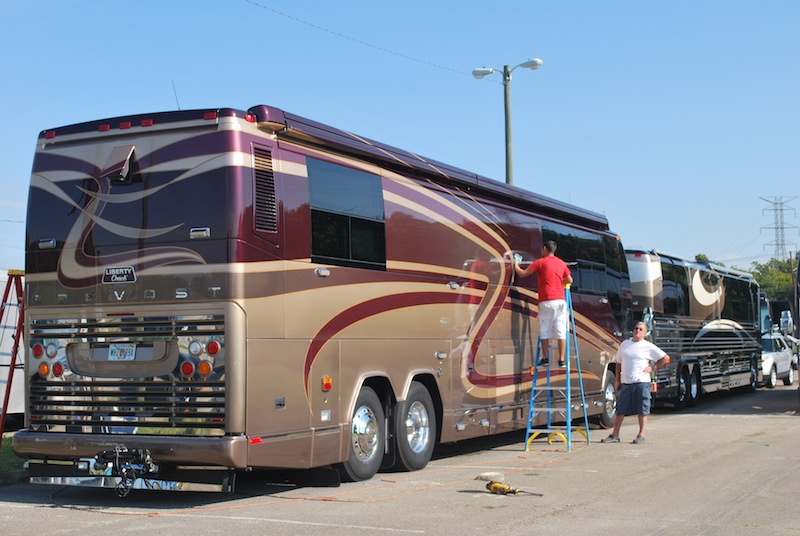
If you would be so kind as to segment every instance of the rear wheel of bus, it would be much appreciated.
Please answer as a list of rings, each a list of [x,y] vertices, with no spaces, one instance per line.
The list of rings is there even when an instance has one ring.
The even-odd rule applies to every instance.
[[[360,391],[351,420],[349,443],[349,457],[347,461],[337,465],[342,480],[354,482],[372,478],[377,472],[381,465],[384,456],[385,444],[385,424],[383,407],[379,398],[372,388],[365,386]]]
[[[690,375],[687,367],[684,366],[680,368],[678,375],[678,386],[677,393],[673,401],[675,408],[679,410],[685,409],[687,405],[689,397]]]
[[[696,365],[693,371],[688,375],[687,396],[687,406],[692,407],[697,405],[701,392],[701,385],[699,373],[699,365]]]
[[[598,424],[603,428],[613,428],[614,422],[616,403],[615,374],[610,370],[605,373],[605,380],[603,386],[603,410],[597,417]]]
[[[402,471],[413,471],[422,469],[428,464],[433,452],[437,431],[436,414],[431,396],[423,384],[415,381],[411,383],[406,400],[398,405],[396,414],[394,434],[396,445],[397,459],[395,463],[395,469]]]

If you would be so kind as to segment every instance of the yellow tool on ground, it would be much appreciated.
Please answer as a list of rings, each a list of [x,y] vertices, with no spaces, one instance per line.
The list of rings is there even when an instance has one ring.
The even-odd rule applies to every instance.
[[[486,489],[490,491],[491,493],[504,495],[515,494],[513,495],[519,494],[521,490],[513,488],[509,485],[499,482],[491,481],[486,485]]]

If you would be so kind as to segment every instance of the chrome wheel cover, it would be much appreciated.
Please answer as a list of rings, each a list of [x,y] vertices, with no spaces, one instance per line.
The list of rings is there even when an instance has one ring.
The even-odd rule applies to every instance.
[[[430,423],[428,413],[424,404],[418,401],[412,403],[408,409],[405,422],[406,428],[406,440],[408,445],[413,452],[418,453],[422,452],[430,442]]]
[[[360,406],[355,412],[353,417],[352,432],[352,438],[353,450],[357,458],[361,461],[367,461],[374,456],[378,447],[379,433],[379,424],[373,411],[368,406]]]

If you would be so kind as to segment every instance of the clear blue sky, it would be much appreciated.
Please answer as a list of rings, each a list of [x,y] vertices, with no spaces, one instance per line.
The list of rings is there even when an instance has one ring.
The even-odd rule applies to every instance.
[[[627,247],[653,248],[692,259],[696,253],[742,268],[771,259],[775,250],[774,211],[761,197],[790,199],[800,195],[800,0],[681,0],[661,1],[533,0],[498,2],[408,0],[404,2],[249,0],[3,0],[0,6],[0,102],[4,103],[0,134],[0,271],[24,267],[24,225],[30,169],[39,130],[100,118],[181,108],[229,107],[245,109],[256,104],[267,104],[499,180],[504,180],[503,90],[499,74],[478,81],[470,75],[473,68],[514,66],[536,56],[545,62],[539,71],[516,70],[511,81],[515,185],[604,214]],[[786,249],[797,250],[800,197],[784,205]]]

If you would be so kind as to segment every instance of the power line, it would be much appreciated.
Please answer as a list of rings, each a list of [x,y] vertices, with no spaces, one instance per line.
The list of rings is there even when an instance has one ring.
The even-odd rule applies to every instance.
[[[308,26],[315,29],[358,44],[373,49],[411,61],[453,73],[471,77],[471,72],[464,72],[424,60],[364,41],[305,20],[267,6],[253,0],[244,0],[255,6],[280,16]]]

